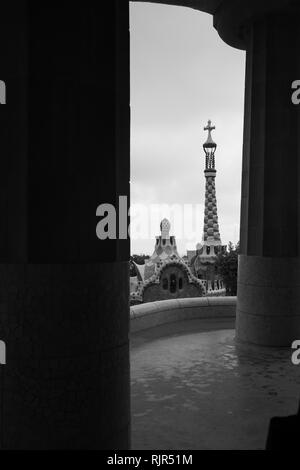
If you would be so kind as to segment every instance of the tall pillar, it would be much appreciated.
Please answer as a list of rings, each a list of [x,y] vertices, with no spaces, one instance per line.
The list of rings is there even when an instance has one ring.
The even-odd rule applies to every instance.
[[[208,247],[210,251],[206,254],[216,256],[215,247],[221,247],[221,242],[219,230],[216,191],[216,186],[215,182],[216,176],[215,153],[217,146],[213,140],[210,132],[215,129],[215,126],[211,126],[211,121],[208,121],[208,126],[203,129],[208,131],[208,137],[203,146],[205,154],[205,168],[204,173],[206,181],[205,202],[205,215],[204,219],[203,242],[204,246]]]
[[[204,222],[202,242],[197,245],[197,255],[193,263],[193,269],[196,275],[206,280],[208,285],[214,284],[216,279],[215,267],[218,253],[220,253],[222,247],[219,229],[216,192],[216,176],[215,153],[218,145],[213,141],[211,133],[215,128],[209,119],[207,127],[203,129],[209,133],[206,141],[203,146],[203,149],[205,153],[205,167],[204,174],[206,182],[205,187],[205,199]]]
[[[247,48],[245,111],[242,187],[241,222],[241,254],[239,262],[237,316],[237,340],[268,346],[290,346],[292,341],[300,338],[300,186],[299,182],[300,172],[300,106],[293,105],[291,100],[292,92],[291,86],[293,81],[300,78],[300,51],[299,6],[265,15],[254,21],[249,22],[246,30]]]
[[[129,363],[128,342],[129,308],[128,268],[129,252],[128,240],[98,240],[96,236],[96,208],[103,203],[118,204],[119,195],[129,195],[129,43],[128,2],[119,1],[97,2],[86,1],[77,6],[63,0],[58,3],[8,2],[2,5],[0,23],[0,79],[5,80],[7,88],[7,104],[0,107],[0,339],[5,341],[7,349],[6,365],[0,367],[0,449],[126,449],[129,445]]]

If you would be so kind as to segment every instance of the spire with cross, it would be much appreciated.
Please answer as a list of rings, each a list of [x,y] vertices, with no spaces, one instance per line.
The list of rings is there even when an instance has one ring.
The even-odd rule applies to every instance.
[[[206,143],[203,145],[210,144],[216,145],[213,141],[211,134],[212,130],[214,130],[217,128],[214,126],[212,126],[212,121],[210,120],[208,120],[208,125],[203,129],[206,131],[208,131],[208,137]]]
[[[206,141],[203,146],[204,151],[206,156],[206,170],[215,170],[215,153],[217,146],[217,144],[213,141],[212,137],[211,132],[216,129],[216,127],[211,125],[213,124],[212,123],[210,119],[207,126],[203,129],[208,132],[208,137]]]
[[[206,157],[205,173],[206,183],[205,212],[204,229],[203,240],[205,244],[211,245],[214,247],[221,244],[218,221],[217,205],[215,180],[216,176],[215,161],[215,153],[217,145],[213,140],[211,134],[212,130],[216,130],[214,125],[213,127],[210,119],[207,126],[203,129],[208,132],[208,136],[207,140],[203,146]]]

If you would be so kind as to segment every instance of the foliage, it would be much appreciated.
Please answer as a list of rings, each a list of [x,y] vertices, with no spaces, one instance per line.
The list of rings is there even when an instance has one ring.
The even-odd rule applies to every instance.
[[[131,258],[136,264],[140,265],[144,265],[146,260],[147,261],[150,258],[149,255],[142,254],[138,255],[134,254]]]
[[[144,265],[146,261],[150,258],[149,256],[144,254],[138,255],[135,254],[131,256],[131,260],[135,262],[138,265]],[[136,270],[136,269],[133,263],[131,263],[130,266],[130,277],[134,277],[137,275]]]
[[[229,242],[228,249],[224,252],[219,254],[216,265],[219,275],[221,276],[226,287],[226,295],[231,296],[237,296],[237,285],[238,263],[238,257],[240,250],[239,242],[236,246],[231,242]]]

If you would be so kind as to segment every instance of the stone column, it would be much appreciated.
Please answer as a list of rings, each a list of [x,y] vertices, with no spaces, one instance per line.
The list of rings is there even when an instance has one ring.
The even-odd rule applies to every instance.
[[[129,445],[129,365],[128,342],[129,308],[128,268],[129,250],[128,241],[101,241],[96,238],[96,209],[102,202],[117,205],[119,195],[129,195],[129,45],[128,2],[119,1],[97,2],[85,1],[78,6],[64,0],[58,3],[7,2],[1,7],[0,48],[1,63],[0,78],[7,84],[7,104],[0,107],[0,214],[0,339],[7,343],[7,366],[0,366],[0,449],[126,449]]]
[[[291,100],[292,92],[291,85],[293,81],[300,78],[300,53],[299,7],[270,13],[248,23],[246,30],[247,46],[245,111],[241,217],[241,254],[239,262],[237,315],[237,340],[268,346],[290,346],[292,341],[300,338],[300,260],[299,256],[300,240],[300,186],[299,182],[300,136],[300,106],[293,105]]]

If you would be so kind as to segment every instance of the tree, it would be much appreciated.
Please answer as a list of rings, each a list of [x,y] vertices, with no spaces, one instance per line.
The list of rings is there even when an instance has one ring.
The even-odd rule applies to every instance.
[[[147,255],[141,254],[143,255],[132,255],[131,257],[131,261],[132,261],[138,265],[144,265],[145,263],[150,257]],[[133,263],[130,263],[130,277],[134,277],[137,276],[136,268],[135,267]]]
[[[226,287],[226,295],[231,296],[237,296],[237,284],[238,262],[238,257],[240,249],[238,242],[236,246],[231,242],[229,242],[228,249],[227,251],[219,254],[216,265],[219,275],[221,276]]]
[[[131,258],[136,264],[140,265],[144,265],[145,263],[150,257],[149,255],[142,254],[138,255],[134,254]]]

